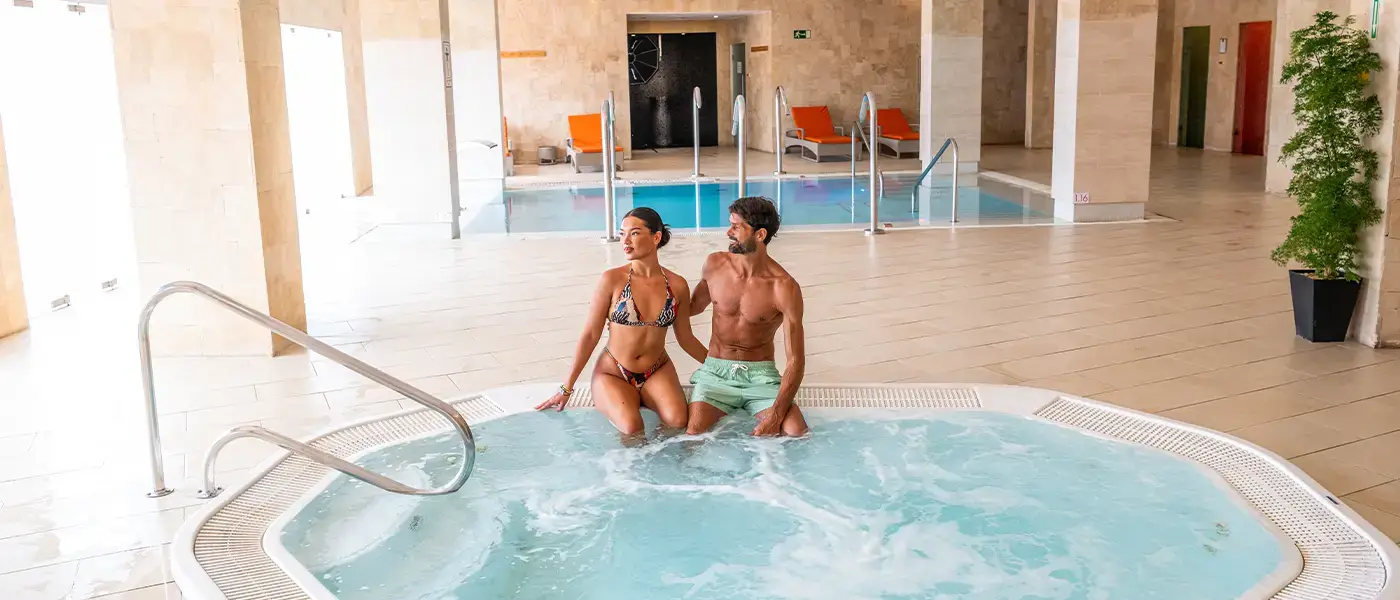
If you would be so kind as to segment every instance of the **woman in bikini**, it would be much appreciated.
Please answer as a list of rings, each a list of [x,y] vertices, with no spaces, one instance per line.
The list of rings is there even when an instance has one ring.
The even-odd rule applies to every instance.
[[[569,375],[554,396],[536,407],[541,410],[552,407],[562,411],[573,393],[574,386],[600,340],[605,322],[609,328],[609,340],[592,373],[591,388],[595,406],[627,437],[643,433],[642,406],[655,411],[665,426],[682,430],[687,424],[688,407],[677,373],[665,350],[667,329],[673,325],[677,342],[686,353],[703,365],[708,350],[693,334],[690,324],[690,297],[688,284],[681,276],[660,266],[657,251],[669,242],[670,232],[654,209],[639,206],[626,214],[621,223],[622,244],[629,263],[604,272],[595,291]]]

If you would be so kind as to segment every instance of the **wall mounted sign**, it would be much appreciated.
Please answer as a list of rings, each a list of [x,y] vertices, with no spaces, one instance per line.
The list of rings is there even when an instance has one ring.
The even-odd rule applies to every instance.
[[[502,51],[499,56],[504,59],[525,58],[541,58],[546,56],[547,54],[545,50],[526,50],[522,51]]]
[[[769,46],[764,45],[762,46],[753,46],[750,51],[756,53],[759,52],[765,52],[769,51]]]
[[[793,39],[811,39],[811,30],[793,30]]]
[[[1085,192],[1075,192],[1073,200],[1074,204],[1085,204],[1090,203],[1090,198],[1089,193]]]
[[[1220,37],[1218,45],[1218,52],[1221,54],[1226,54],[1228,46],[1228,38],[1224,37]]]

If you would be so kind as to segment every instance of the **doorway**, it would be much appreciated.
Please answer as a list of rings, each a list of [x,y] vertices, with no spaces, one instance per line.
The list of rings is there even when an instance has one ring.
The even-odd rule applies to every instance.
[[[1204,148],[1208,75],[1210,59],[1210,28],[1206,26],[1184,28],[1181,66],[1181,80],[1177,145],[1181,147]]]
[[[718,146],[716,33],[638,33],[629,35],[629,99],[631,111],[631,136],[633,149],[692,147],[695,131],[693,124],[693,89],[700,88],[701,106],[699,113],[699,138],[701,146]]]
[[[1240,26],[1232,152],[1241,154],[1260,155],[1265,154],[1265,140],[1270,62],[1270,50],[1272,34],[1272,22],[1261,22],[1243,23]]]

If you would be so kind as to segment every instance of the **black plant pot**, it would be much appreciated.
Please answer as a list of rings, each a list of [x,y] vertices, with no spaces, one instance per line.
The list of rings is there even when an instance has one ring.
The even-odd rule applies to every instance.
[[[1322,280],[1310,278],[1311,270],[1290,270],[1290,283],[1295,325],[1297,335],[1312,342],[1343,342],[1347,337],[1350,323],[1362,283],[1345,280]]]

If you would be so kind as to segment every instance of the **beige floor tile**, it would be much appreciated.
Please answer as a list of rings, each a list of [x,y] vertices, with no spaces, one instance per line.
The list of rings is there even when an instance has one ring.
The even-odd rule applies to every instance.
[[[1081,374],[1067,374],[1048,378],[1026,381],[1022,384],[1028,387],[1046,389],[1084,397],[1090,397],[1114,390],[1113,386],[1098,380],[1087,377]]]
[[[1330,492],[1338,497],[1395,480],[1392,476],[1379,473],[1332,458],[1321,453],[1315,453],[1292,458],[1291,462],[1302,469]]]
[[[1379,485],[1349,494],[1349,499],[1353,499],[1396,516],[1400,516],[1400,479],[1385,484]]]
[[[1319,452],[1317,460],[1335,460],[1360,467],[1396,478],[1400,478],[1400,462],[1394,458],[1400,455],[1400,432],[1369,438]]]
[[[1095,399],[1142,411],[1154,413],[1197,404],[1220,398],[1228,394],[1213,386],[1187,377],[1143,385],[1132,388],[1109,391],[1093,395]]]
[[[1084,371],[1077,374],[1107,383],[1114,389],[1131,387],[1196,374],[1207,370],[1207,367],[1166,356],[1161,356]]]
[[[1364,519],[1377,529],[1384,535],[1388,536],[1393,541],[1400,541],[1400,516],[1372,507],[1362,502],[1348,499],[1345,502]]]
[[[1360,439],[1358,435],[1329,428],[1309,420],[1304,415],[1279,420],[1235,430],[1232,434],[1264,447],[1285,458],[1291,458],[1342,445]]]
[[[1389,349],[1383,350],[1372,349],[1351,343],[1294,354],[1288,365],[1292,369],[1312,375],[1326,375],[1391,361],[1400,358],[1400,350]],[[1306,344],[1302,340],[1298,340],[1298,344]]]
[[[1163,416],[1226,432],[1319,410],[1327,407],[1326,403],[1313,398],[1287,392],[1281,388],[1270,388],[1235,396],[1231,396],[1161,412]]]
[[[67,598],[75,579],[77,568],[77,562],[68,562],[60,564],[7,573],[0,573],[0,590],[4,591],[7,598],[14,598],[28,600],[61,600]]]
[[[1363,438],[1367,438],[1400,430],[1400,394],[1391,394],[1386,396],[1364,400],[1324,409],[1304,415],[1310,420],[1333,429],[1351,432]]]
[[[79,561],[76,578],[70,594],[71,598],[90,598],[103,596],[160,585],[173,580],[170,568],[170,545],[165,545],[105,555]]]

